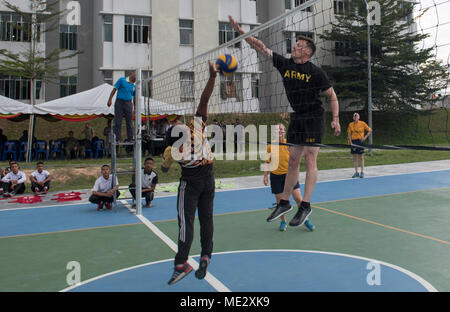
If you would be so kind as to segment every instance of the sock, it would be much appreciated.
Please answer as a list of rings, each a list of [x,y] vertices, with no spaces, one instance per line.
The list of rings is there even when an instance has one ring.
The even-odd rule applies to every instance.
[[[282,198],[279,203],[279,205],[286,205],[290,204],[290,201],[286,200],[282,200]]]

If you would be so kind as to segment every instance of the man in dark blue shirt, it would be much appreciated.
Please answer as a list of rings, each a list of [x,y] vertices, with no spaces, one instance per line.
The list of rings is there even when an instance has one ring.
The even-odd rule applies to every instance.
[[[118,80],[115,84],[108,101],[108,107],[112,105],[112,99],[117,91],[117,96],[114,109],[115,110],[114,125],[113,129],[116,136],[116,141],[120,142],[121,140],[122,118],[125,117],[126,123],[127,133],[127,137],[128,141],[133,141],[134,134],[133,127],[133,105],[135,105],[136,96],[135,91],[136,72],[132,72],[129,77],[123,77]]]

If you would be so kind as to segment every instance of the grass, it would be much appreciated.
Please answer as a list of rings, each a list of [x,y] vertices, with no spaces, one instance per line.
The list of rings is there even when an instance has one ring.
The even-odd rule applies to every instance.
[[[51,191],[67,191],[83,189],[91,189],[97,177],[100,176],[100,169],[101,165],[109,163],[109,159],[92,160],[56,161],[45,161],[46,167],[54,177],[54,181],[51,186]],[[373,150],[372,155],[366,154],[365,159],[365,166],[396,164],[425,161],[440,160],[450,159],[450,152],[444,151],[384,150]],[[260,168],[262,161],[258,160],[217,160],[214,162],[216,178],[225,178],[262,175]],[[319,170],[323,170],[341,168],[353,168],[352,158],[348,150],[334,150],[322,149],[318,158],[318,166]],[[163,173],[160,169],[162,160],[161,157],[153,157],[155,161],[155,169],[159,175],[159,183],[175,182],[179,180],[181,170],[179,164],[174,164],[168,173]],[[118,170],[127,170],[131,169],[132,159],[118,161]],[[131,175],[119,176],[119,182],[123,187],[131,183]],[[21,167],[28,175],[34,168],[34,164],[21,163]],[[8,163],[0,162],[0,167],[6,167]],[[304,162],[302,162],[301,171],[305,170]]]

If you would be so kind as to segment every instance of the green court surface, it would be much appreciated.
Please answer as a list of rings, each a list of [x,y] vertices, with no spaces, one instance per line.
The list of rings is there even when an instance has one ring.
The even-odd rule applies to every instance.
[[[309,232],[305,227],[289,228],[285,233],[278,230],[279,221],[268,223],[264,221],[270,212],[269,208],[215,215],[214,252],[275,249],[326,251],[370,258],[396,265],[416,274],[431,284],[439,291],[450,291],[450,207],[450,187],[430,190],[317,203],[313,204],[313,212],[310,218],[317,228],[314,232]],[[81,281],[114,271],[154,261],[173,259],[174,252],[143,223],[132,224],[32,235],[0,238],[0,248],[2,256],[0,291],[59,291],[67,287],[66,277],[68,273],[67,264],[72,260],[81,264]],[[178,228],[176,220],[155,221],[153,224],[173,241],[177,242]],[[190,254],[198,255],[200,251],[199,234],[199,225],[196,219],[194,239]],[[280,270],[296,270],[296,262],[290,267],[281,267]],[[288,214],[289,221],[295,212]],[[213,255],[211,266],[215,263]],[[167,280],[171,273],[167,271]]]

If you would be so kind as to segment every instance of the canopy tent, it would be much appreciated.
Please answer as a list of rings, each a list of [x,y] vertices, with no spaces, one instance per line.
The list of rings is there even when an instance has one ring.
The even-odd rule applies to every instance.
[[[27,119],[28,115],[32,113],[32,107],[30,104],[26,104],[6,97],[0,96],[0,119],[7,119],[13,121],[21,121]]]
[[[105,83],[95,88],[69,96],[34,106],[34,113],[38,115],[50,115],[60,120],[73,121],[84,121],[102,116],[114,116],[114,103],[110,108],[106,105],[114,86]],[[170,104],[142,97],[140,99],[142,113],[149,110],[144,107],[149,104],[150,108],[150,116],[142,116],[146,118],[150,117],[151,120],[169,117],[174,115],[177,116],[185,114],[185,110]]]

